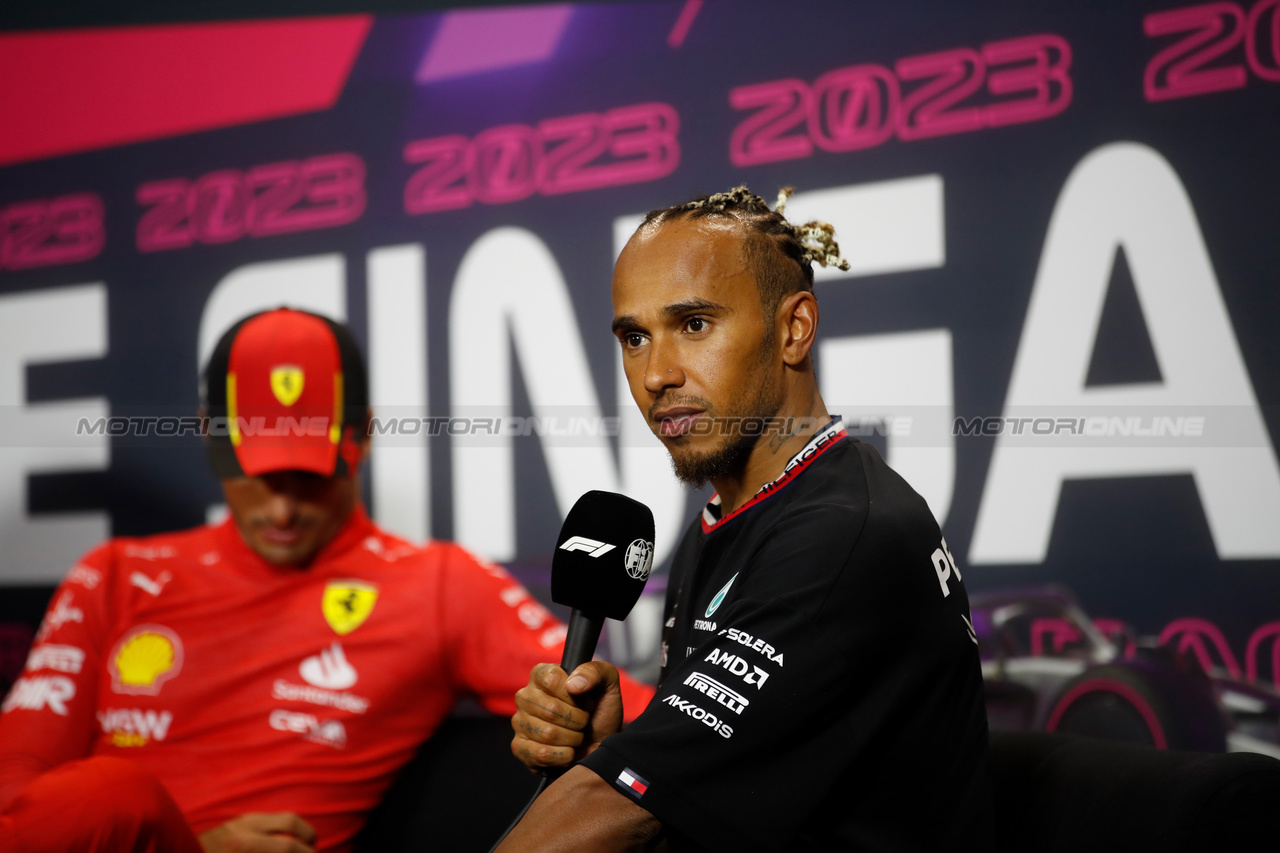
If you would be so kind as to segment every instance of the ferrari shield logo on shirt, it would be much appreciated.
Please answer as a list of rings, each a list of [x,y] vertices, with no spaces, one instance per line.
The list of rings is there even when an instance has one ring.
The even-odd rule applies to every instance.
[[[305,377],[302,368],[295,365],[282,364],[273,368],[270,373],[270,385],[274,395],[281,404],[287,407],[293,405],[300,397],[303,390]]]
[[[705,611],[705,617],[710,618],[715,611],[720,607],[728,592],[738,575],[736,572],[735,574],[715,595]]]
[[[113,679],[112,690],[117,693],[140,695],[158,695],[164,683],[181,672],[183,657],[182,642],[176,633],[166,627],[158,625],[141,625],[130,630],[118,640],[108,660],[108,667]]]
[[[361,625],[372,612],[378,596],[378,586],[357,580],[338,580],[327,583],[322,598],[322,612],[330,627],[339,635],[349,634]]]

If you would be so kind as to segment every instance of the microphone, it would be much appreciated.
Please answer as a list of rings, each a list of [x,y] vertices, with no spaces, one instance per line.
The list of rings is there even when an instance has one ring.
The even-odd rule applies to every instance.
[[[653,513],[644,504],[620,494],[594,490],[583,494],[569,512],[562,526],[553,556],[551,597],[554,602],[572,608],[561,665],[567,673],[592,658],[606,617],[620,620],[625,619],[639,598],[652,568],[654,529]]]
[[[639,598],[652,568],[653,557],[654,523],[652,513],[646,505],[620,494],[595,490],[583,494],[571,509],[562,526],[552,560],[552,601],[572,608],[561,663],[566,673],[592,659],[605,618],[625,619]],[[544,770],[540,781],[530,800],[490,850],[495,851],[524,816],[558,771]]]

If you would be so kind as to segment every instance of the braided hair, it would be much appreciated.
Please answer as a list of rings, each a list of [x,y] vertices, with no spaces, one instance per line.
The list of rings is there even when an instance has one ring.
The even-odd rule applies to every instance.
[[[797,226],[784,217],[786,202],[795,189],[789,186],[781,189],[773,210],[762,197],[752,194],[744,184],[725,192],[715,193],[674,206],[650,211],[643,220],[641,228],[683,218],[696,219],[718,217],[740,222],[747,231],[744,247],[744,259],[756,279],[766,317],[772,317],[783,299],[793,293],[801,291],[812,292],[814,278],[813,263],[848,271],[849,263],[841,257],[832,224],[815,220]]]

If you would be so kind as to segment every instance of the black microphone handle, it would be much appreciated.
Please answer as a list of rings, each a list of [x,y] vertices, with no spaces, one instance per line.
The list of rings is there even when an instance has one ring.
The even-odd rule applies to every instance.
[[[588,614],[574,607],[569,620],[561,665],[566,673],[571,673],[576,667],[592,659],[604,624],[604,617]]]
[[[569,620],[561,666],[566,673],[570,673],[578,666],[592,659],[603,627],[604,617],[590,615],[574,607]],[[529,801],[488,852],[493,853],[526,814],[536,800],[552,781],[564,773],[567,768],[547,768],[541,771],[542,778]]]

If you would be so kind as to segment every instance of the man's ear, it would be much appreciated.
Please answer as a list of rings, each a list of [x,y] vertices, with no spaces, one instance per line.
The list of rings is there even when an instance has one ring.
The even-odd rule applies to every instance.
[[[776,317],[777,327],[777,338],[781,346],[784,363],[791,367],[798,367],[807,360],[816,338],[819,314],[816,298],[811,291],[799,291],[784,298],[780,304]]]

